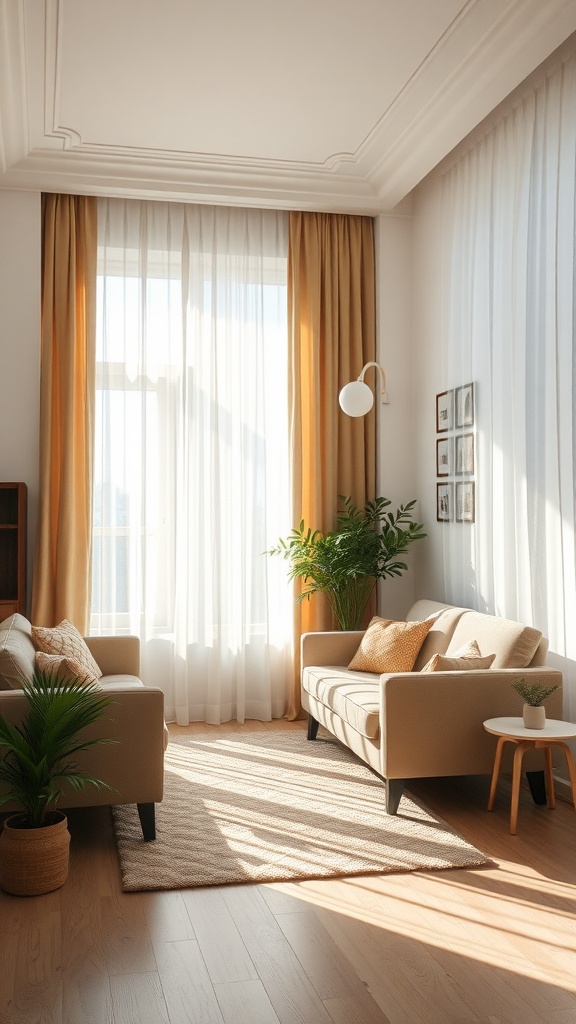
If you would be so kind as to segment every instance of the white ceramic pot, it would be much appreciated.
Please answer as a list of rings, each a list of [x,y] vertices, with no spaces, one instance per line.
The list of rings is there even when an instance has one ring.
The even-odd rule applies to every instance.
[[[523,722],[526,729],[543,729],[546,724],[546,715],[544,706],[532,706],[528,704],[524,704],[523,709]]]

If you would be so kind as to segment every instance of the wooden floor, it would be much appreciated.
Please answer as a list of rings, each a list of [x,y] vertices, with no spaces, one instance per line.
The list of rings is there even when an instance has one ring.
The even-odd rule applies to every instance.
[[[61,891],[27,900],[0,893],[0,1024],[330,1024],[576,1024],[576,812],[562,800],[554,811],[534,805],[527,791],[522,793],[517,837],[508,835],[509,787],[502,782],[494,812],[487,813],[488,779],[450,779],[421,782],[410,789],[494,860],[489,868],[251,886],[130,894],[122,893],[109,808],[69,812],[72,848],[70,877]],[[250,722],[246,729],[303,728],[302,723],[275,722],[268,726]]]

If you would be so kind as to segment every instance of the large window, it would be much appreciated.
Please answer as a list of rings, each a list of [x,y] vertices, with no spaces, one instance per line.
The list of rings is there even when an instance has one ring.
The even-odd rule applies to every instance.
[[[283,713],[285,685],[291,665],[291,595],[284,568],[264,553],[290,525],[288,454],[286,285],[287,247],[285,216],[280,213],[102,199],[99,206],[98,318],[92,632],[135,632],[141,637],[144,678],[165,688],[168,716],[181,721],[279,717]]]

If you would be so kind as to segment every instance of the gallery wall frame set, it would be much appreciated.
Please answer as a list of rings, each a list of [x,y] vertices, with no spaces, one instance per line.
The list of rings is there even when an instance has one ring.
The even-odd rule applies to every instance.
[[[459,428],[470,427],[474,425],[474,384],[470,383],[465,385],[439,393],[436,397],[436,427],[437,433],[447,432],[455,427]]]
[[[438,393],[436,397],[436,430],[441,436],[436,439],[436,476],[442,480],[437,483],[437,522],[475,522],[475,482],[469,478],[475,473],[475,439],[473,431],[465,429],[474,427],[475,417],[475,406],[474,385],[472,382],[462,386]],[[465,478],[456,481],[445,479],[450,477]]]

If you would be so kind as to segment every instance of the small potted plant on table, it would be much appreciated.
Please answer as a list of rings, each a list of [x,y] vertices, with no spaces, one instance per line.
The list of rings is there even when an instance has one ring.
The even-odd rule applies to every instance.
[[[101,718],[111,701],[98,685],[79,677],[55,679],[45,672],[36,671],[32,682],[23,684],[22,688],[31,708],[20,725],[11,724],[0,715],[0,779],[8,788],[0,798],[0,807],[8,802],[15,802],[21,810],[7,819],[0,837],[0,886],[13,895],[37,895],[51,891],[63,885],[68,875],[70,835],[65,814],[55,809],[65,781],[78,791],[89,785],[109,788],[106,783],[83,772],[71,758],[95,743],[110,742],[104,739],[82,737],[83,730]]]
[[[546,722],[546,715],[543,701],[558,688],[558,684],[551,686],[545,686],[537,682],[527,682],[523,676],[511,684],[524,701],[523,712],[523,721],[525,728],[536,729],[544,729]]]

